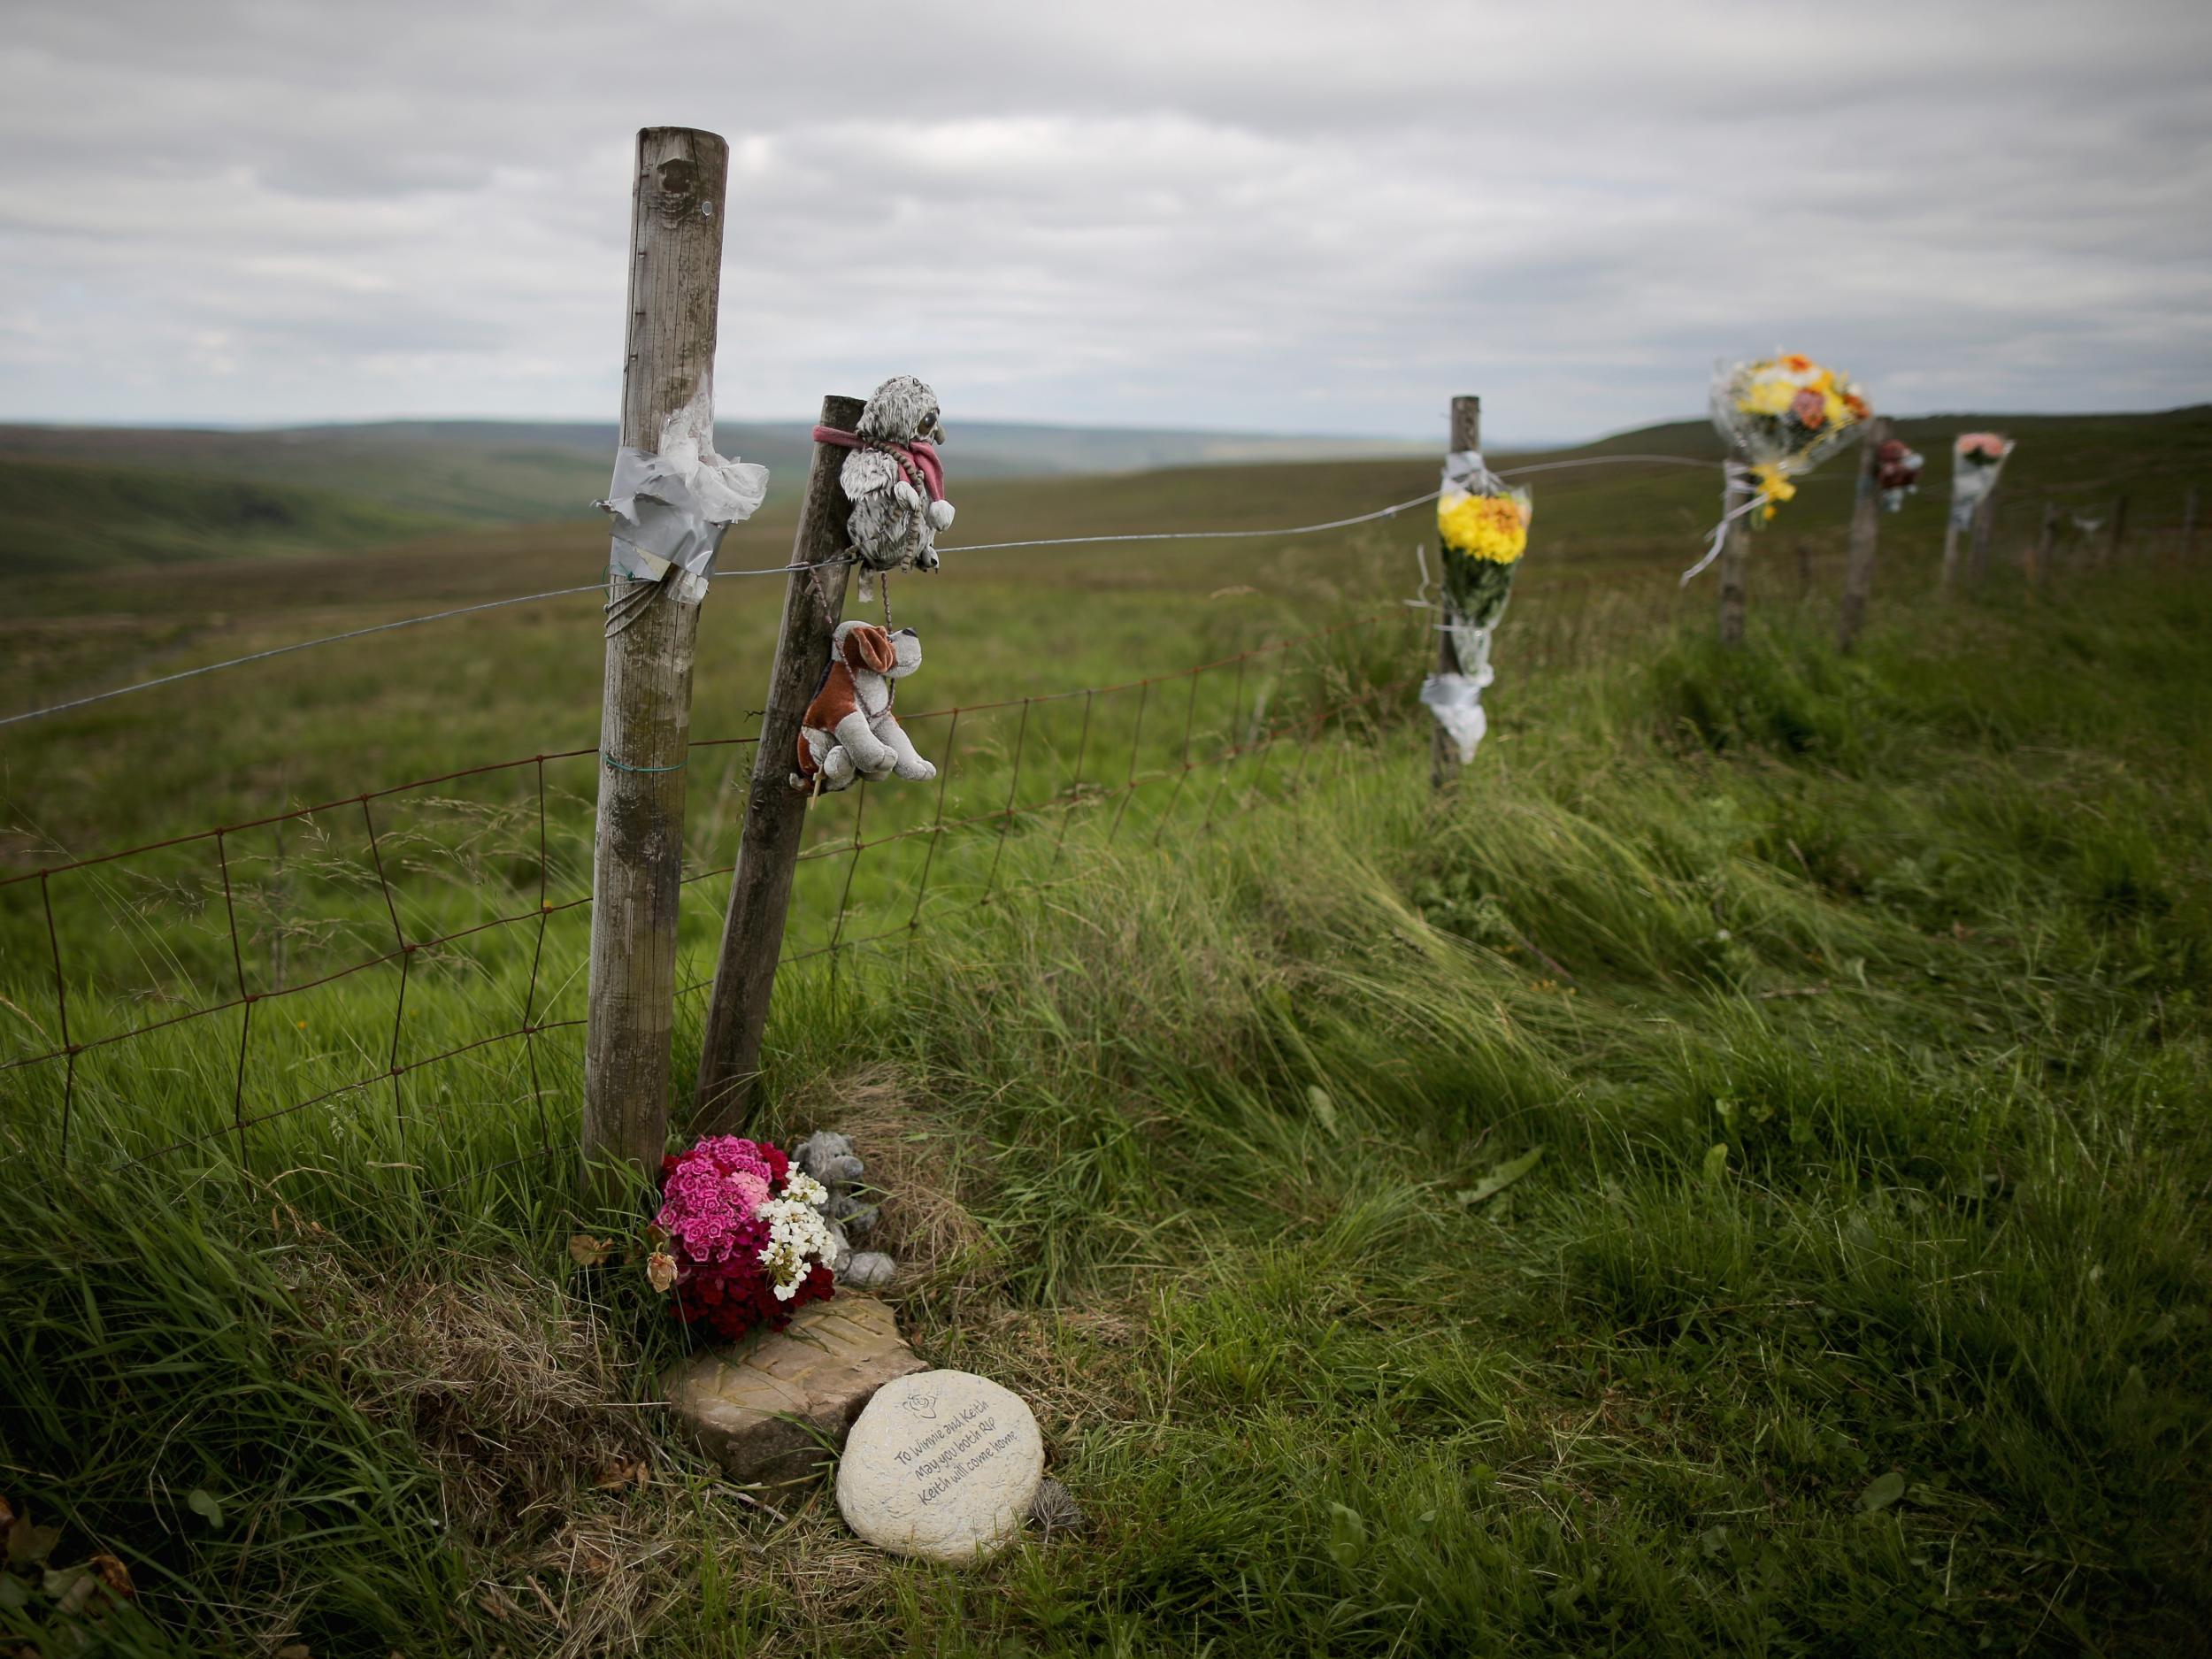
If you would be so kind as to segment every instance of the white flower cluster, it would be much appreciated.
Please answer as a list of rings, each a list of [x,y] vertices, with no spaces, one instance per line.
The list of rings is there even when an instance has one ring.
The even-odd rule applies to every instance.
[[[770,1224],[771,1240],[757,1254],[772,1279],[773,1294],[780,1302],[795,1297],[816,1263],[828,1262],[833,1248],[828,1226],[816,1207],[828,1199],[827,1189],[813,1178],[795,1170],[790,1171],[783,1197],[764,1200],[756,1213]]]

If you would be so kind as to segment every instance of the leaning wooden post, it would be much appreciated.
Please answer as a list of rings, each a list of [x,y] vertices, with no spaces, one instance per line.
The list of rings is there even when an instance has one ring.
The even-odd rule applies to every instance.
[[[610,571],[595,857],[582,1130],[585,1194],[602,1202],[619,1195],[623,1182],[610,1163],[655,1171],[664,1151],[690,698],[698,604],[680,600],[671,580],[657,582]],[[728,151],[723,138],[694,128],[655,127],[639,132],[634,191],[621,445],[657,454],[670,419],[690,407],[710,422]]]
[[[2129,500],[2124,494],[2114,502],[2111,526],[2104,563],[2109,565],[2116,562],[2124,551]]]
[[[2200,488],[2193,484],[2187,491],[2185,500],[2180,546],[2180,556],[2184,562],[2191,561],[2194,557],[2200,505]]]
[[[1474,395],[1455,396],[1450,406],[1447,453],[1480,450],[1480,399]],[[1436,672],[1440,675],[1459,672],[1460,669],[1448,626],[1452,618],[1448,597],[1440,580],[1440,607],[1434,614],[1437,619]],[[1448,741],[1441,723],[1436,723],[1432,733],[1432,787],[1440,791],[1454,770]],[[1440,573],[1443,570],[1446,553],[1440,540],[1438,550]]]
[[[1869,424],[1863,440],[1863,452],[1849,533],[1848,559],[1839,618],[1839,649],[1850,652],[1863,626],[1870,592],[1882,509],[1878,487],[1879,448],[1888,438],[1892,426],[1887,418],[1875,417]]]
[[[742,834],[703,1040],[695,1102],[695,1126],[701,1133],[729,1133],[742,1125],[750,1108],[809,798],[792,785],[803,716],[829,662],[832,637],[842,612],[849,577],[847,511],[839,477],[847,449],[816,443],[794,548],[791,573],[743,819]],[[833,395],[824,400],[819,425],[846,432],[857,428],[864,401]]]

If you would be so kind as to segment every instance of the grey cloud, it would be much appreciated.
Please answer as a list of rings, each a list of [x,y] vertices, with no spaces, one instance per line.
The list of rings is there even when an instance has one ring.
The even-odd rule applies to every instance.
[[[12,18],[0,73],[19,93],[0,116],[0,418],[274,419],[402,413],[603,417],[615,402],[630,133],[644,120],[709,126],[733,142],[718,388],[730,413],[787,413],[901,367],[929,374],[956,415],[1175,423],[1202,407],[1227,423],[1425,434],[1449,389],[1483,390],[1501,433],[1571,434],[1694,411],[1713,357],[1786,343],[1829,355],[1901,406],[2131,407],[2201,396],[2212,362],[2212,119],[2202,98],[2212,29],[2200,4],[1951,4],[1872,30],[1859,13],[1732,4],[1557,8],[1126,0],[1118,7],[658,4],[289,4],[44,3]]]

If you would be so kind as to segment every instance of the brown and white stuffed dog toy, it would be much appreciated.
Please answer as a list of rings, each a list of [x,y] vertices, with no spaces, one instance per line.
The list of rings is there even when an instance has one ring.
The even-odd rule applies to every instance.
[[[908,676],[921,664],[919,637],[910,627],[893,632],[855,619],[840,624],[833,634],[831,665],[804,714],[797,744],[798,771],[791,776],[794,787],[832,792],[848,787],[856,777],[878,781],[894,775],[908,780],[925,781],[936,777],[936,768],[920,756],[893,715],[894,681]]]

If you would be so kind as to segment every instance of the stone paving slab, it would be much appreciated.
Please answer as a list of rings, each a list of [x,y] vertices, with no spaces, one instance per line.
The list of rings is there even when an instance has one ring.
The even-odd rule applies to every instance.
[[[891,1309],[879,1300],[841,1289],[833,1299],[803,1307],[784,1332],[758,1334],[733,1348],[699,1352],[669,1368],[663,1386],[680,1426],[739,1482],[783,1487],[810,1479],[828,1462],[870,1399],[886,1382],[927,1368],[898,1335]]]

